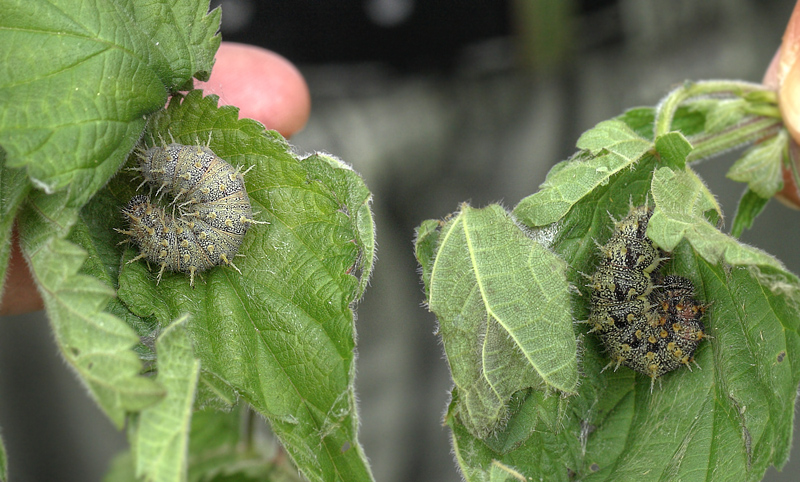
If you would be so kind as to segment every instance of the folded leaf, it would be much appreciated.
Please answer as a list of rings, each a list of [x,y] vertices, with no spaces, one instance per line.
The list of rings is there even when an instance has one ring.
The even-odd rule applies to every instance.
[[[439,320],[439,329],[455,384],[460,393],[459,418],[472,433],[483,436],[495,430],[505,416],[507,403],[514,392],[530,387],[574,393],[578,383],[577,350],[570,311],[563,309],[569,300],[565,263],[538,242],[528,237],[499,205],[476,210],[466,205],[440,229],[435,261],[430,268],[428,304]]]

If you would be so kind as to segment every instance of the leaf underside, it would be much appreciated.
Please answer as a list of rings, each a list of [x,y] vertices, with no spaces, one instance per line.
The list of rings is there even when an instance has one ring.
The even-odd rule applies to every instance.
[[[430,270],[429,307],[440,316],[440,331],[456,387],[464,387],[461,419],[476,434],[491,432],[505,411],[505,403],[514,392],[529,387],[574,392],[578,381],[575,338],[572,331],[570,313],[561,308],[568,302],[565,266],[561,260],[525,235],[502,208],[494,206],[481,210],[463,206],[460,212],[442,227],[435,261]]]

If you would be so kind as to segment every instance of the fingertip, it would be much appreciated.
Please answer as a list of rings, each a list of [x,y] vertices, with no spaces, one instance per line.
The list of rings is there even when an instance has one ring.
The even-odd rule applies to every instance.
[[[7,272],[7,277],[4,284],[4,290],[0,299],[0,315],[16,315],[44,309],[43,302],[29,269],[20,249],[18,236],[15,230],[12,236],[12,245]]]
[[[797,143],[800,139],[800,62],[798,62],[798,50],[800,50],[800,1],[797,2],[783,36],[781,46],[773,57],[765,74],[763,82],[766,87],[777,90],[778,96],[778,101],[783,121],[786,128],[793,140],[790,147],[794,152],[798,150]],[[788,206],[795,208],[800,208],[800,190],[796,182],[795,167],[783,165],[782,170],[782,175],[784,183],[782,190],[776,194],[776,198]]]
[[[286,138],[298,132],[304,127],[309,117],[311,104],[309,90],[305,80],[295,66],[278,54],[259,47],[223,41],[218,51],[210,79],[206,82],[196,82],[196,87],[220,96],[220,105],[234,105],[240,109],[239,118],[251,118],[259,121],[269,129],[277,130]]]
[[[798,53],[800,49],[800,1],[795,6],[784,34],[781,47],[768,68],[764,81],[767,86],[777,88],[780,108],[786,126],[795,140],[800,140],[800,64],[798,60]]]

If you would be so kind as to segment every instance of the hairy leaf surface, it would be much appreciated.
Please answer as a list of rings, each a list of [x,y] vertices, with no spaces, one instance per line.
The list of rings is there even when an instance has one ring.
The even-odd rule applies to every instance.
[[[568,302],[565,266],[561,260],[523,232],[500,206],[494,205],[483,209],[463,206],[459,213],[441,227],[435,261],[430,268],[429,307],[439,318],[439,329],[460,399],[458,410],[461,420],[472,433],[483,435],[494,430],[504,417],[508,400],[514,392],[530,387],[573,393],[578,385],[576,348],[570,311],[562,309]]]
[[[447,280],[437,279],[436,268],[443,254],[447,236],[463,218],[464,208],[443,224],[427,220],[418,228],[416,251],[431,309],[440,317],[441,333],[456,384],[445,420],[452,431],[456,457],[466,481],[501,480],[760,480],[769,466],[781,467],[788,459],[800,370],[800,281],[776,259],[719,231],[716,225],[722,217],[721,207],[690,165],[700,151],[703,156],[762,136],[776,135],[774,119],[753,117],[752,112],[774,112],[762,105],[769,96],[747,96],[747,102],[715,107],[703,102],[691,108],[673,105],[671,124],[681,130],[665,132],[652,141],[656,111],[648,108],[634,109],[612,121],[602,123],[581,138],[579,153],[554,167],[539,192],[522,200],[512,213],[523,227],[512,225],[519,233],[545,240],[544,246],[565,262],[568,282],[560,288],[567,301],[560,308],[585,321],[591,308],[591,293],[585,277],[595,271],[601,256],[597,246],[610,238],[615,220],[623,218],[632,207],[646,204],[654,209],[646,234],[661,248],[669,252],[661,271],[689,278],[695,286],[695,296],[708,307],[703,319],[708,337],[695,353],[696,368],[668,372],[651,385],[651,379],[624,367],[604,370],[610,363],[599,340],[586,325],[579,325],[581,380],[576,396],[557,398],[535,385],[514,392],[499,411],[503,420],[493,432],[479,432],[463,417],[474,387],[460,384],[442,316],[435,307],[463,304],[463,288],[437,292],[437,286],[469,285],[469,270],[448,272]],[[782,138],[763,145],[757,157],[749,151],[739,165],[745,181],[774,190],[773,167]],[[510,272],[521,256],[501,250],[513,235],[506,232],[486,243],[485,250],[502,254],[492,262]],[[756,193],[743,197],[737,230],[756,216],[764,204],[751,199]],[[524,377],[528,373],[510,364],[502,367],[515,373],[492,373],[498,378]],[[476,331],[462,322],[461,310],[450,314],[469,333],[460,333],[458,339],[470,339]],[[618,164],[602,179],[596,167],[612,158]],[[479,371],[482,365],[474,358],[469,365],[457,365],[460,372]],[[518,300],[513,290],[510,296],[493,293],[499,304]]]
[[[160,326],[182,315],[189,314],[188,328],[206,379],[229,387],[267,418],[301,471],[312,480],[371,480],[371,475],[357,438],[358,419],[353,392],[355,333],[352,307],[370,274],[374,245],[371,214],[369,210],[370,195],[359,176],[340,161],[320,155],[297,160],[283,139],[254,121],[237,119],[237,109],[229,107],[216,108],[216,98],[193,91],[183,100],[176,98],[165,112],[152,120],[144,138],[155,145],[168,138],[184,144],[209,143],[216,154],[244,171],[246,185],[256,218],[261,223],[250,226],[235,262],[241,273],[224,265],[205,272],[192,289],[186,274],[165,272],[159,286],[144,260],[126,264],[137,252],[131,248],[122,253],[119,296],[130,310],[143,319],[154,316]],[[137,182],[122,179],[109,185],[108,192],[120,208],[132,194]],[[122,225],[121,215],[114,216],[107,229]]]

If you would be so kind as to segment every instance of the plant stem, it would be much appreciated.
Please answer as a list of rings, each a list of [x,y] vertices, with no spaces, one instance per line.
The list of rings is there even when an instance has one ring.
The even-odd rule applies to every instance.
[[[768,90],[763,85],[741,81],[719,80],[711,80],[696,82],[686,82],[681,86],[675,89],[664,98],[657,108],[654,132],[656,138],[670,132],[673,118],[678,107],[683,103],[692,98],[702,96],[736,96],[740,97],[754,95],[766,102],[776,103],[774,92]]]
[[[709,135],[700,135],[689,138],[693,148],[686,159],[686,163],[693,163],[741,146],[747,143],[759,140],[776,134],[783,125],[780,118],[754,116],[723,131]]]

